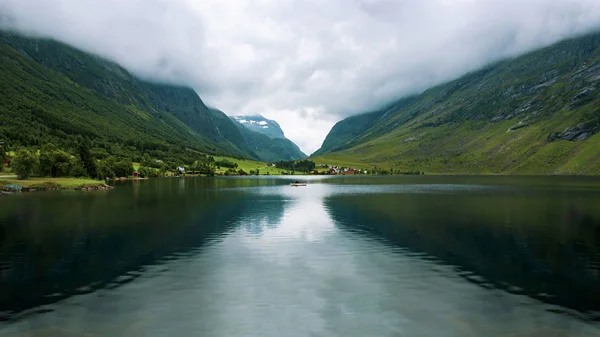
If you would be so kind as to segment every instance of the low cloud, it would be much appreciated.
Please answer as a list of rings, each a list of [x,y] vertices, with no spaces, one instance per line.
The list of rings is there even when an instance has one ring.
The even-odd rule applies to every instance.
[[[115,61],[140,77],[193,86],[206,102],[230,114],[260,114],[278,121],[288,136],[309,154],[317,149],[332,125],[343,117],[375,109],[394,99],[419,92],[500,59],[513,56],[600,28],[600,0],[327,0],[238,0],[0,0],[0,26],[34,36],[51,37]]]

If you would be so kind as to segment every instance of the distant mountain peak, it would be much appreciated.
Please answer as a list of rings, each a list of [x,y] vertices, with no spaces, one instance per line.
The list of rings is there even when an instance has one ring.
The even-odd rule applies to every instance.
[[[272,120],[267,119],[260,115],[239,115],[229,117],[237,126],[243,135],[248,146],[264,161],[269,162],[283,160],[293,160],[302,159],[308,157],[292,141],[286,138],[278,123]]]
[[[271,138],[285,138],[284,132],[276,121],[267,119],[258,113],[253,115],[244,115],[232,116],[232,119],[238,122],[238,123],[251,130],[265,135]]]

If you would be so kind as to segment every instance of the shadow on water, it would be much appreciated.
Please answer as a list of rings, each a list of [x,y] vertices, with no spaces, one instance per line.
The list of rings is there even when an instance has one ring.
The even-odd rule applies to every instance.
[[[92,193],[66,192],[25,195],[19,198],[5,198],[0,206],[0,321],[19,319],[26,315],[45,311],[44,306],[75,295],[89,293],[98,289],[116,287],[129,282],[142,275],[146,267],[197,252],[207,241],[218,240],[220,236],[231,230],[241,216],[252,217],[261,201],[249,199],[240,192],[217,192],[216,188],[249,186],[255,183],[232,180],[190,179],[166,179],[123,183],[107,193]],[[284,210],[282,202],[270,203],[270,222],[276,223]]]
[[[441,265],[451,265],[461,277],[480,286],[500,289],[517,294],[526,295],[551,305],[548,310],[573,315],[586,320],[600,321],[600,199],[598,194],[564,191],[551,193],[528,191],[486,191],[460,194],[394,194],[372,195],[367,198],[360,195],[339,195],[326,198],[325,205],[338,228],[375,237],[418,254],[424,254]]]

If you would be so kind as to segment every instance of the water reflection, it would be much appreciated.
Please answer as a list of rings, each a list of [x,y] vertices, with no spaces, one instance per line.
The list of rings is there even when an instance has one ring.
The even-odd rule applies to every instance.
[[[502,195],[495,192],[457,198],[453,195],[399,196],[373,196],[369,203],[363,203],[352,197],[335,197],[327,200],[327,204],[337,222],[350,230],[361,230],[413,251],[426,253],[440,263],[456,266],[457,272],[468,280],[483,286],[499,287],[516,294],[525,294],[548,303],[561,305],[553,309],[586,316],[590,319],[599,319],[600,301],[600,267],[599,240],[600,218],[585,212],[595,210],[584,200],[571,199],[566,204],[542,199],[531,199],[512,194]],[[573,203],[581,205],[574,208]]]
[[[537,181],[534,188],[480,182],[411,180],[407,181],[379,180],[368,186],[363,179],[315,180],[305,188],[292,188],[284,178],[267,179],[179,179],[120,186],[109,195],[77,195],[31,196],[11,205],[11,210],[0,207],[2,277],[0,302],[9,318],[21,318],[0,326],[0,335],[17,336],[65,335],[70,336],[422,336],[600,336],[594,317],[599,307],[599,212],[596,207],[600,194],[592,189],[551,188],[551,193]],[[47,312],[15,317],[15,311],[29,308]],[[70,213],[60,207],[68,202]]]

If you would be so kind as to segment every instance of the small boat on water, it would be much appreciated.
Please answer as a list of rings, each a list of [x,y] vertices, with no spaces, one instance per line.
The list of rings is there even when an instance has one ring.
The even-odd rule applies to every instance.
[[[302,183],[298,181],[294,181],[296,182],[290,184],[290,186],[307,186],[307,184],[306,183]]]

